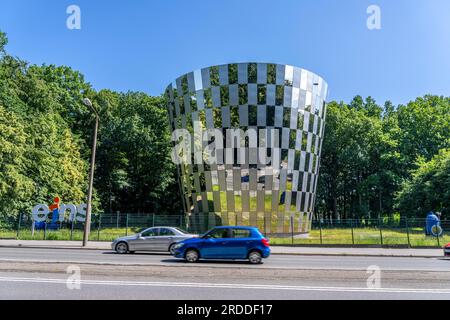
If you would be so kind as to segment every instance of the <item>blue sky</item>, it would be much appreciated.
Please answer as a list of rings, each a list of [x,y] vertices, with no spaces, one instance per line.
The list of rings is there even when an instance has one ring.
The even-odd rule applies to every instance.
[[[446,0],[276,0],[137,0],[129,1],[107,0],[48,0],[42,1],[2,0],[0,12],[0,29],[8,34],[9,40],[7,51],[32,63],[66,65],[81,71],[89,82],[98,90],[105,88],[121,91],[135,90],[157,95],[163,92],[167,84],[180,75],[199,68],[223,63],[252,61],[286,63],[306,68],[319,74],[329,82],[330,99],[348,101],[355,95],[372,96],[380,103],[391,99],[395,104],[404,103],[424,94],[450,95],[450,1]],[[81,30],[66,29],[66,8],[73,3],[81,8]],[[366,25],[368,5],[377,4],[381,9],[381,30],[369,30]]]

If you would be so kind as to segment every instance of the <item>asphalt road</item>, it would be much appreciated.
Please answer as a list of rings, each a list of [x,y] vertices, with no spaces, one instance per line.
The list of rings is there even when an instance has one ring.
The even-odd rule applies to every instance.
[[[239,300],[244,299],[272,300],[283,299],[450,299],[450,261],[436,258],[412,258],[274,255],[267,259],[263,265],[253,266],[245,262],[201,262],[193,265],[185,263],[164,254],[150,254],[118,255],[107,251],[93,250],[18,248],[0,248],[0,299],[178,299],[182,300],[211,299]],[[379,288],[368,278],[374,274],[367,271],[369,266],[379,269]],[[76,279],[80,279],[80,289],[73,285]],[[74,277],[73,270],[80,270],[80,276]]]
[[[370,266],[374,265],[378,266],[383,270],[439,271],[450,271],[450,260],[434,258],[400,257],[320,256],[278,255],[273,255],[261,265],[253,266],[245,262],[237,261],[206,261],[193,265],[187,264],[182,260],[173,258],[171,255],[162,253],[141,253],[122,255],[117,254],[113,251],[103,250],[63,249],[29,248],[10,248],[0,247],[0,261],[59,262],[87,263],[106,264],[137,265],[191,266],[196,268],[203,267],[221,267],[254,268],[258,269],[265,268],[300,269],[353,270],[365,270]]]

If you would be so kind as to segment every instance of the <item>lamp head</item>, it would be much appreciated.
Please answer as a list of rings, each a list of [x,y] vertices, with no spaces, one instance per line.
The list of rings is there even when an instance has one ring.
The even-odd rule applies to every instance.
[[[83,101],[83,104],[87,106],[92,108],[93,107],[92,103],[89,98],[85,98],[81,101]]]

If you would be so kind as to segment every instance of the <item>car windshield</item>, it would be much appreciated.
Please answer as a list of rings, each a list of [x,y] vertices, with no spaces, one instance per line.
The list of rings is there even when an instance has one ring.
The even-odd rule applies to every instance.
[[[147,227],[142,228],[138,229],[136,233],[138,234],[143,232],[149,228]]]

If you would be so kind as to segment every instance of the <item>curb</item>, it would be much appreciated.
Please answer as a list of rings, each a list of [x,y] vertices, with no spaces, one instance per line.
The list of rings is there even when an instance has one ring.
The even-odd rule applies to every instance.
[[[80,246],[81,247],[67,246],[59,246],[41,245],[43,246],[37,245],[39,246],[33,245],[24,245],[20,244],[16,245],[4,245],[0,244],[0,248],[29,248],[40,249],[38,248],[47,249],[59,249],[80,250],[113,250],[109,248],[88,247],[85,248]]]

